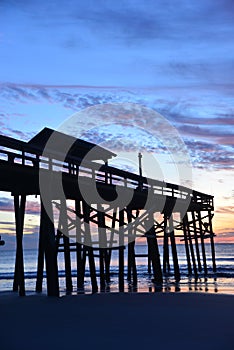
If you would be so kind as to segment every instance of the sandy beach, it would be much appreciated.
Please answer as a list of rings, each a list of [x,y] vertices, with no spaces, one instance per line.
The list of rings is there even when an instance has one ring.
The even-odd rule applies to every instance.
[[[234,324],[233,320],[234,310],[234,297],[229,295],[200,294],[192,293],[161,293],[149,294],[139,293],[111,294],[106,294],[67,296],[59,298],[51,298],[44,296],[36,295],[20,298],[16,294],[0,295],[0,302],[0,349],[5,350],[22,349],[26,350],[69,349],[83,348],[88,349],[143,349],[147,347],[153,347],[157,349],[183,349],[230,350],[234,349]]]

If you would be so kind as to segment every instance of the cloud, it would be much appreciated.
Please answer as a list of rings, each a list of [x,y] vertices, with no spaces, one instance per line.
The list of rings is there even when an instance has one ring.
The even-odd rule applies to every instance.
[[[234,139],[233,135],[227,135],[224,137],[218,137],[217,140],[219,144],[221,144],[229,146],[234,146]]]
[[[0,122],[1,128],[1,134],[18,139],[23,140],[21,141],[26,141],[32,138],[35,134],[36,133],[28,132],[24,132],[20,130],[13,129],[9,127],[8,127],[3,123],[2,122],[2,126]]]
[[[232,129],[227,125],[221,127],[220,124],[217,128],[215,124],[212,128],[209,126],[204,125],[205,123],[205,119],[202,126],[194,125],[189,125],[183,124],[185,125],[178,125],[178,128],[180,132],[186,135],[190,135],[194,137],[205,137],[206,139],[211,138],[230,137],[234,137],[234,133]]]
[[[209,169],[211,168],[216,169],[233,169],[233,158],[234,152],[221,145],[209,142],[191,140],[186,138],[185,143],[188,147],[193,164],[194,167]]]
[[[233,216],[234,212],[234,206],[221,206],[223,207],[219,207],[216,209],[216,213],[228,214],[232,214]]]
[[[39,215],[40,213],[40,204],[37,202],[31,201],[27,201],[26,204],[26,213],[32,215]]]
[[[179,115],[181,114],[170,115],[170,117],[174,119],[175,122],[182,124],[191,125],[189,124],[196,126],[196,125],[213,126],[221,126],[234,125],[234,111],[233,109],[233,114],[221,114],[220,113],[218,117],[212,117],[204,118],[198,117],[184,116],[183,114]]]
[[[37,101],[38,99],[34,93],[33,94],[34,91],[25,87],[22,87],[18,85],[14,84],[4,84],[2,85],[3,89],[1,89],[1,94],[3,98],[7,99],[9,98],[18,102],[23,102],[32,100],[33,101]]]
[[[0,197],[0,211],[14,211],[14,207],[13,200],[10,199],[5,197]]]
[[[104,105],[110,103],[136,103],[160,112],[177,130],[189,149],[192,160],[195,167],[211,167],[219,169],[231,169],[232,165],[234,135],[231,127],[233,123],[233,98],[229,95],[230,90],[222,87],[216,91],[209,87],[205,90],[163,89],[126,89],[122,88],[54,86],[32,85],[22,85],[12,88],[12,84],[4,84],[0,93],[3,100],[11,101],[18,100],[17,93],[24,99],[24,103],[31,104],[31,95],[39,103],[62,106],[74,113],[95,105]],[[154,122],[151,114],[145,114],[138,119],[130,113],[120,118],[107,114],[104,121],[122,126],[124,129],[103,130],[90,120],[81,121],[90,131],[84,135],[90,142],[100,143],[106,140],[106,147],[115,145],[116,149],[121,149],[120,140],[126,138],[126,124],[137,125],[147,132],[151,132]],[[128,137],[128,142],[125,150],[133,151],[136,147],[133,142],[137,139],[137,148],[140,142],[145,149],[154,152],[159,150],[162,152],[166,150],[164,146],[154,142],[150,137],[146,138],[133,128]],[[11,119],[10,113],[7,112],[7,122],[4,117],[6,113],[2,111],[1,128],[3,134],[27,140],[34,136],[33,132],[24,132],[6,125]],[[162,134],[167,132],[161,129]],[[15,113],[20,113],[16,109]]]
[[[230,228],[229,230],[225,232],[217,230],[215,240],[215,242],[222,243],[222,242],[225,243],[229,243],[227,242],[233,243],[234,231],[230,231]]]
[[[11,198],[4,197],[0,197],[0,211],[9,212],[14,212],[14,202],[13,197]],[[25,213],[29,215],[39,215],[40,211],[40,206],[37,202],[28,200],[26,202],[26,208]]]

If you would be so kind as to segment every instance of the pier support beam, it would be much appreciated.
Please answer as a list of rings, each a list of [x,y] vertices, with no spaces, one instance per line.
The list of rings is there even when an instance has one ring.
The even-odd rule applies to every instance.
[[[148,226],[148,236],[149,234],[148,241],[149,253],[151,261],[152,261],[152,265],[154,277],[154,282],[157,284],[161,284],[163,283],[163,279],[161,266],[160,257],[157,240],[156,234],[154,228],[154,218],[153,214],[149,214],[147,226]]]
[[[196,252],[198,267],[199,272],[203,271],[202,270],[200,256],[199,246],[197,234],[197,228],[195,216],[194,212],[192,210],[192,217],[193,227],[195,243]]]
[[[77,271],[77,288],[79,289],[83,289],[83,271],[82,252],[82,246],[81,241],[82,243],[81,236],[81,204],[79,200],[76,200],[75,202],[76,222],[76,251]]]
[[[98,212],[97,213],[98,224],[99,242],[99,248],[100,246],[99,253],[99,259],[100,279],[100,283],[101,291],[105,291],[106,283],[106,272],[109,271],[109,267],[107,267],[108,263],[108,260],[106,255],[107,251],[106,252],[107,245],[107,241],[105,223],[105,216],[101,206],[102,205],[98,205],[97,208]]]
[[[120,292],[124,292],[124,228],[123,230],[124,222],[124,210],[119,210],[119,290]]]
[[[133,232],[133,228],[131,227],[132,217],[132,212],[131,210],[127,212],[128,222],[129,226],[128,233],[129,237],[128,250],[128,280],[129,282],[133,281],[133,285],[137,285],[137,273],[135,255],[135,238]]]
[[[25,289],[24,270],[23,247],[23,235],[24,219],[25,211],[26,195],[21,195],[15,194],[14,197],[15,220],[16,226],[16,254],[15,267],[13,287],[13,291],[19,291],[19,295],[21,296],[25,296]]]
[[[53,214],[52,201],[47,200],[47,204],[41,201],[41,225],[40,230],[45,251],[46,274],[47,278],[47,292],[48,296],[59,296],[58,268],[57,261],[57,253],[55,237],[55,233],[53,219]],[[47,205],[45,210],[45,204]]]
[[[169,251],[168,238],[168,234],[167,223],[168,219],[166,214],[164,214],[164,231],[163,248],[163,272],[165,273],[169,272],[170,268],[169,259]]]
[[[207,275],[207,269],[206,254],[204,240],[204,233],[202,224],[201,213],[199,212],[197,212],[197,216],[199,225],[200,238],[201,240],[202,256],[203,262],[204,274]]]
[[[92,293],[96,293],[98,290],[97,280],[96,275],[96,270],[94,256],[92,244],[90,229],[90,208],[84,200],[83,203],[83,207],[84,223],[84,227],[85,235],[87,239],[87,243],[89,243],[89,245],[85,246],[84,249],[83,253],[84,267],[85,269],[85,262],[86,252],[88,253],[89,263],[90,272],[92,287]]]
[[[173,224],[173,215],[172,213],[169,219],[169,227],[170,235],[171,247],[173,262],[174,267],[174,271],[175,281],[178,282],[180,281],[180,271],[179,267],[177,251],[175,238]]]
[[[213,272],[216,272],[217,269],[216,268],[215,254],[214,237],[213,229],[212,224],[212,219],[213,215],[212,215],[211,211],[208,211],[209,224],[210,234],[211,251],[212,256]]]
[[[43,277],[44,265],[45,246],[44,236],[43,231],[43,224],[42,211],[41,209],[40,218],[39,239],[38,250],[38,254],[37,271],[36,288],[36,292],[42,292]],[[41,206],[42,208],[42,203]]]
[[[187,230],[187,228],[186,221],[185,216],[182,220],[184,238],[185,248],[187,263],[188,270],[188,274],[190,275],[192,274],[192,270],[190,256],[188,243]]]
[[[197,279],[198,276],[196,262],[193,246],[193,244],[191,236],[190,227],[188,219],[188,215],[187,214],[184,216],[185,228],[186,226],[187,235],[189,243],[189,245],[192,261],[194,274],[196,279]]]
[[[70,251],[69,242],[69,235],[68,224],[67,211],[66,200],[61,200],[60,212],[58,230],[61,232],[63,241],[64,249],[64,255],[65,269],[66,287],[66,291],[68,292],[72,292],[73,288],[72,284],[71,263]]]

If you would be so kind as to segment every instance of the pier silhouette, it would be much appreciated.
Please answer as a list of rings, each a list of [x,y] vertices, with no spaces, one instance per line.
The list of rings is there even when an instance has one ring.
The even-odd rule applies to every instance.
[[[110,166],[107,162],[117,155],[102,147],[47,128],[45,128],[28,142],[22,141],[5,136],[0,136],[0,191],[10,192],[13,197],[14,204],[16,235],[16,254],[13,290],[18,291],[21,296],[25,295],[24,257],[23,246],[24,222],[27,195],[39,196],[41,200],[36,291],[42,292],[43,277],[47,279],[47,295],[52,296],[59,296],[60,290],[58,268],[58,255],[63,253],[65,269],[66,290],[71,293],[74,287],[72,282],[71,253],[76,252],[77,270],[77,289],[83,289],[85,272],[88,266],[90,273],[92,292],[104,291],[111,279],[112,257],[114,249],[118,254],[118,291],[124,291],[124,279],[136,286],[138,281],[137,272],[137,258],[147,258],[147,272],[152,275],[153,281],[158,286],[162,285],[164,277],[172,269],[175,281],[180,282],[180,267],[177,252],[178,239],[183,242],[185,248],[188,274],[197,278],[201,272],[207,276],[207,254],[204,241],[208,239],[210,243],[213,272],[216,272],[214,237],[212,222],[214,206],[213,196],[178,185],[144,177],[141,171],[139,175]],[[138,236],[147,243],[147,250],[146,254],[135,254],[135,243]],[[125,276],[124,250],[127,249],[127,273]],[[58,140],[55,148],[48,143],[53,136]],[[159,240],[163,245],[163,257],[159,253]],[[129,198],[128,204],[122,206],[123,198]],[[173,262],[173,270],[170,264],[170,255]],[[101,273],[97,276],[97,265]],[[64,154],[66,147],[68,151]]]

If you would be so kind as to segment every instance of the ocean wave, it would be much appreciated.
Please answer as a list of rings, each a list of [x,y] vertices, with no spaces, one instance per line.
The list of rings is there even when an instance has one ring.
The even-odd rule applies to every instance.
[[[208,274],[204,276],[204,272],[199,273],[199,276],[203,277],[215,277],[230,278],[234,278],[234,268],[229,265],[225,265],[221,266],[218,266],[215,274],[210,266],[207,270]],[[144,279],[151,276],[147,271],[147,265],[141,265],[137,267],[137,271],[138,279]],[[14,280],[14,272],[7,272],[5,273],[0,273],[0,280]],[[25,279],[35,279],[37,276],[37,271],[25,271]],[[186,265],[182,265],[180,268],[181,277],[183,278],[188,277],[188,270]],[[118,266],[111,267],[110,277],[114,278],[118,276],[118,268]],[[173,277],[174,273],[173,265],[169,272],[165,274],[165,277]],[[66,275],[65,270],[59,270],[59,278],[65,278]],[[85,277],[90,278],[90,273],[88,268],[85,272]],[[72,277],[77,277],[77,272],[74,268],[72,271]],[[100,270],[96,269],[96,274],[98,278],[100,275]],[[42,277],[46,278],[46,272],[44,272]],[[127,273],[127,269],[125,266],[125,276]]]

